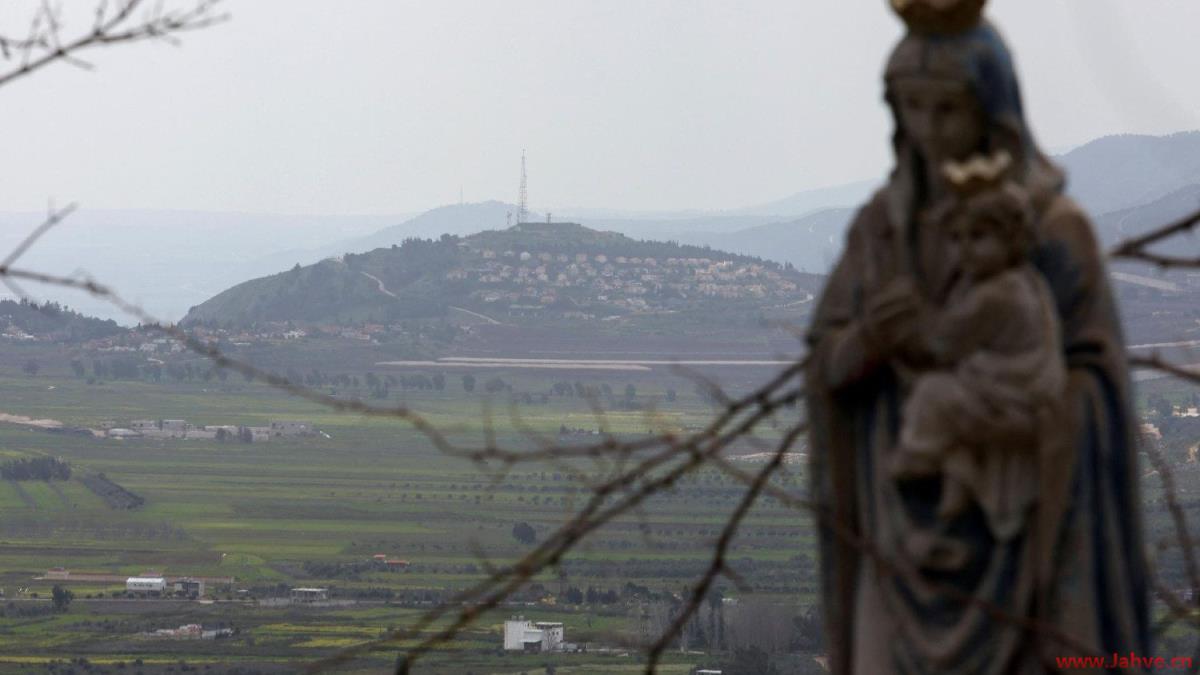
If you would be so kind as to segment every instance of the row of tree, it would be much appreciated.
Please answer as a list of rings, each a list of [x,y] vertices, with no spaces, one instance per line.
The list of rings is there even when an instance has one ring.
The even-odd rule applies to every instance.
[[[79,359],[71,360],[70,365],[76,377],[90,380],[124,380],[143,379],[159,382],[165,377],[178,382],[200,379],[210,382],[214,377],[223,382],[228,379],[228,370],[196,367],[191,362],[162,364],[144,363],[133,357],[119,357],[108,361],[94,360],[90,369]],[[374,399],[388,399],[393,389],[425,391],[445,391],[447,381],[444,373],[400,375],[386,374],[382,376],[368,371],[361,381],[358,376],[345,373],[331,374],[314,369],[306,374],[289,368],[284,376],[292,383],[310,387],[333,386],[357,389],[365,384]],[[607,383],[596,385],[586,385],[580,381],[570,382],[555,382],[547,392],[523,392],[516,395],[525,404],[548,404],[550,396],[590,398],[604,401],[615,407],[629,407],[637,405],[637,389],[632,383],[626,384],[621,397],[616,396],[613,387]],[[483,384],[483,391],[489,394],[514,393],[513,385],[498,376],[487,379]],[[462,391],[469,393],[474,392],[479,384],[475,375],[466,374],[461,377]],[[41,366],[32,358],[22,368],[27,375],[36,376]],[[666,400],[673,403],[677,398],[677,391],[672,388],[666,391]],[[697,390],[697,394],[703,396],[705,392]]]
[[[20,330],[27,334],[42,337],[48,337],[63,342],[74,342],[106,337],[120,333],[123,329],[112,320],[103,320],[85,316],[55,302],[48,302],[41,304],[22,299],[18,301],[10,300],[0,300],[0,324]]]
[[[22,481],[39,480],[43,481],[58,480],[65,481],[71,478],[71,468],[68,462],[57,458],[47,457],[37,457],[9,460],[0,465],[0,477],[5,480]]]
[[[90,368],[81,359],[73,359],[69,365],[74,375],[81,379],[86,379],[90,382],[97,380],[145,380],[161,382],[164,378],[178,382],[197,380],[210,381],[215,378],[223,382],[227,380],[230,371],[208,367],[200,367],[188,362],[163,364],[155,362],[145,362],[139,358],[128,356],[106,360],[100,359],[92,360]]]
[[[614,604],[620,601],[620,595],[617,591],[612,589],[602,590],[589,586],[585,591],[573,586],[567,589],[564,594],[564,600],[567,604],[578,605],[586,604],[591,605],[609,605]]]

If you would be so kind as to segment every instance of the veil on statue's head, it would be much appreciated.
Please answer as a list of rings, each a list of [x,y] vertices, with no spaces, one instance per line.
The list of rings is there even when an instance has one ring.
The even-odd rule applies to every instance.
[[[1011,54],[996,28],[981,17],[984,0],[890,0],[893,7],[910,28],[890,56],[885,73],[886,98],[895,118],[894,146],[897,164],[891,178],[893,218],[898,224],[909,219],[920,196],[924,160],[905,136],[895,99],[894,83],[905,77],[929,77],[965,84],[976,97],[986,121],[985,146],[979,150],[988,155],[1004,150],[1014,159],[1013,178],[1027,190],[1037,211],[1043,210],[1065,187],[1065,175],[1038,148],[1025,118],[1019,84]]]

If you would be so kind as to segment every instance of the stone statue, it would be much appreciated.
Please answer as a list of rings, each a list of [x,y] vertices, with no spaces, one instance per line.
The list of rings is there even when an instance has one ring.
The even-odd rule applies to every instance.
[[[1033,239],[1031,210],[1023,189],[1013,181],[962,199],[959,212],[948,219],[948,260],[954,279],[941,307],[922,301],[922,346],[933,358],[935,367],[917,376],[902,409],[899,444],[891,457],[893,476],[899,480],[941,477],[942,487],[936,516],[948,525],[974,501],[983,510],[993,538],[1006,542],[1022,531],[1034,497],[1039,441],[1053,431],[1066,378],[1057,312],[1049,288],[1028,257]],[[913,555],[921,566],[954,568],[956,563],[932,557],[945,552],[936,550]],[[907,364],[899,360],[893,367],[906,380]]]
[[[896,166],[885,186],[859,211],[812,320],[806,376],[812,432],[812,489],[819,506],[823,603],[832,669],[839,674],[1030,673],[1055,671],[1055,656],[1149,653],[1147,575],[1140,526],[1135,426],[1122,336],[1101,257],[1087,216],[1063,192],[1065,177],[1038,149],[1027,125],[1012,59],[996,28],[981,18],[983,0],[891,0],[909,29],[887,63],[886,100],[894,114]]]

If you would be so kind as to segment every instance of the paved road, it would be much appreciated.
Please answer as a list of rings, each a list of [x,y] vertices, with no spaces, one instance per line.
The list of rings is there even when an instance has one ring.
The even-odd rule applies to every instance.
[[[386,287],[382,280],[375,276],[362,270],[360,273],[365,276],[376,282],[379,291],[382,293],[394,298],[398,299],[398,296],[386,288]]]
[[[454,306],[449,306],[448,309],[461,312],[483,320],[494,325],[503,325],[501,322],[480,313]],[[360,271],[361,274],[376,282],[379,291],[393,298],[399,299],[397,295],[389,290],[381,279],[365,271]]]

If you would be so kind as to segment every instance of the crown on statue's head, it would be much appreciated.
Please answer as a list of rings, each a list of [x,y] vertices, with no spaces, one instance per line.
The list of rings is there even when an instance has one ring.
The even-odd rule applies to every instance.
[[[889,0],[893,9],[901,18],[912,32],[926,34],[950,34],[959,33],[972,29],[980,23],[986,0]]]

